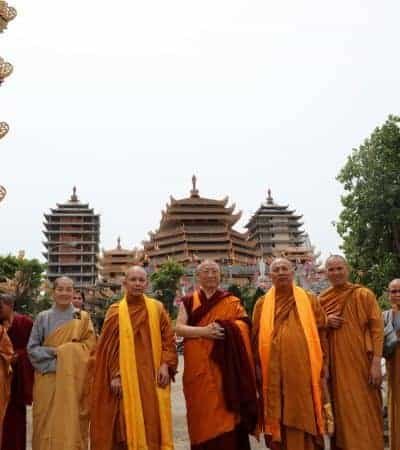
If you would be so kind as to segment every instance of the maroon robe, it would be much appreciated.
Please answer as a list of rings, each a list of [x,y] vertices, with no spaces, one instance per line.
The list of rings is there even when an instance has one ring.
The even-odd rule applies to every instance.
[[[23,315],[15,314],[11,326],[7,331],[15,352],[19,356],[12,367],[13,371],[11,387],[11,394],[3,425],[3,434],[1,450],[26,450],[26,406],[32,404],[32,394],[34,370],[28,358],[26,349],[33,323],[30,317]]]

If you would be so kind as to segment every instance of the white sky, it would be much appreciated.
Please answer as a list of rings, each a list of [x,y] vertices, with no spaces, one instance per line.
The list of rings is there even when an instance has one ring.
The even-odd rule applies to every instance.
[[[101,247],[113,248],[119,234],[125,247],[137,245],[159,224],[160,213],[171,193],[176,199],[189,194],[192,173],[197,173],[200,193],[213,198],[230,197],[243,212],[242,226],[265,197],[267,188],[271,187],[276,202],[288,204],[304,215],[305,227],[313,242],[325,255],[337,250],[340,241],[331,223],[339,216],[341,187],[334,179],[352,148],[358,146],[390,113],[399,114],[400,97],[399,20],[399,0],[339,0],[330,3],[317,0],[246,1],[224,0],[113,1],[95,0],[74,1],[13,0],[20,14],[0,38],[0,54],[15,65],[15,73],[0,87],[0,119],[9,122],[12,131],[0,144],[0,183],[6,186],[9,194],[0,207],[0,254],[26,249],[28,257],[41,257],[43,212],[68,198],[75,183],[81,200],[89,202],[102,216]]]

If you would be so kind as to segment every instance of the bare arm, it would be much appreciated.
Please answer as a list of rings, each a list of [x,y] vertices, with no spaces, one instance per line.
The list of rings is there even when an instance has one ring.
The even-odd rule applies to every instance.
[[[188,317],[185,306],[181,304],[178,315],[176,323],[176,334],[185,338],[191,338],[189,339],[197,338],[220,339],[224,339],[224,331],[222,327],[216,323],[212,323],[206,326],[191,326],[187,325],[188,321]]]

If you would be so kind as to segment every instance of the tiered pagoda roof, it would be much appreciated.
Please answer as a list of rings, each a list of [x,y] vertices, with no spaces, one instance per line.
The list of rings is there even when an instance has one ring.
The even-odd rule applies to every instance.
[[[59,204],[50,210],[50,214],[44,214],[45,220],[44,224],[46,241],[43,243],[47,250],[43,254],[47,261],[47,278],[52,282],[60,276],[68,276],[74,280],[76,287],[83,288],[94,286],[97,278],[97,256],[99,249],[100,216],[91,209],[88,204],[80,202],[76,194],[76,189],[74,186],[72,196],[68,202]]]
[[[158,265],[168,259],[172,259],[184,263],[206,259],[211,259],[221,262],[234,262],[240,264],[253,263],[256,257],[255,244],[247,239],[247,233],[240,233],[232,228],[241,217],[241,212],[235,213],[235,204],[228,206],[229,197],[219,200],[201,197],[196,186],[196,176],[192,177],[193,187],[188,198],[176,200],[171,195],[170,202],[162,213],[160,226],[157,231],[149,233],[150,240],[143,242],[145,254],[152,264]]]
[[[302,215],[297,214],[286,205],[279,205],[274,202],[271,194],[271,190],[268,190],[268,195],[266,201],[257,210],[252,216],[246,227],[249,233],[249,238],[256,242],[257,250],[265,257],[271,257],[289,247],[299,247],[303,245],[304,241],[304,232],[301,228],[303,224],[301,221]]]

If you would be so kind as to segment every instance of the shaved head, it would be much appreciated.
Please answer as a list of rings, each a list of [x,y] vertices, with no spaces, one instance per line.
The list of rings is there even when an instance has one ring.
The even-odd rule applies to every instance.
[[[281,290],[287,290],[291,289],[294,279],[294,269],[292,263],[287,259],[283,257],[279,257],[274,259],[270,265],[270,275],[272,283],[276,289]]]
[[[126,272],[126,277],[127,277],[133,273],[140,273],[144,275],[147,279],[147,273],[145,269],[142,266],[136,265],[129,267]]]
[[[72,286],[74,285],[74,281],[69,277],[65,276],[60,276],[62,277],[58,277],[54,282],[54,288],[56,288],[58,284],[67,283],[72,285]]]
[[[293,265],[291,261],[286,258],[282,257],[278,257],[274,259],[270,265],[270,270],[273,271],[274,267],[277,265],[284,264],[288,266],[292,271],[293,269]]]
[[[325,269],[327,277],[329,281],[333,287],[340,287],[345,285],[349,280],[349,266],[346,260],[343,256],[339,255],[332,255],[327,258],[325,265]]]
[[[389,300],[391,304],[393,309],[396,311],[400,311],[400,279],[394,279],[389,283],[388,292]]]
[[[220,271],[220,268],[218,264],[214,261],[210,259],[207,259],[203,261],[197,266],[196,271],[198,273],[205,269],[209,267],[213,267]]]
[[[348,267],[348,263],[346,259],[342,255],[338,255],[335,254],[331,255],[326,259],[325,266],[327,266],[330,262],[335,261],[339,261],[343,263]]]
[[[400,287],[400,280],[399,278],[397,279],[393,279],[389,284],[389,290],[392,287]]]

